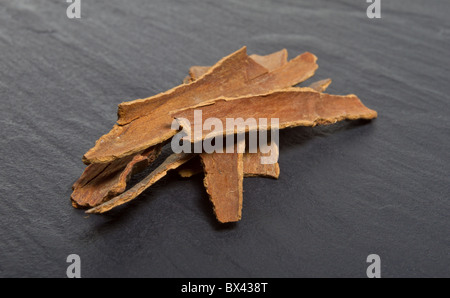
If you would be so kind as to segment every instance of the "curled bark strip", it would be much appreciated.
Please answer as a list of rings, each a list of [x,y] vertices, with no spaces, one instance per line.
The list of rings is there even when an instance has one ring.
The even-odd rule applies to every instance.
[[[98,205],[125,191],[127,183],[132,175],[141,171],[156,159],[160,153],[162,146],[158,145],[138,154],[106,164],[92,164],[86,167],[85,171],[77,182],[73,186],[73,192],[71,196],[72,204],[75,208],[93,207]]]
[[[126,203],[132,200],[138,196],[144,191],[156,182],[165,176],[169,170],[175,169],[190,160],[194,155],[181,153],[182,154],[172,154],[159,166],[151,173],[140,182],[125,192],[100,205],[97,206],[86,211],[86,213],[103,213],[108,211],[116,207]]]
[[[290,88],[261,95],[257,95],[235,98],[221,98],[179,111],[172,113],[186,132],[192,136],[191,142],[198,142],[206,138],[238,133],[236,126],[230,128],[226,127],[223,131],[211,132],[203,130],[202,123],[194,123],[194,110],[202,110],[203,119],[214,117],[225,123],[227,118],[258,119],[263,118],[267,119],[278,118],[280,124],[273,128],[281,129],[298,126],[311,126],[331,124],[344,120],[372,119],[377,117],[377,112],[364,106],[356,95],[339,96],[321,93],[309,88]],[[245,126],[245,132],[258,130],[258,123]],[[194,130],[203,131],[199,138],[194,139]],[[271,124],[267,123],[267,129],[271,129]]]
[[[259,94],[266,93],[272,90],[286,88],[297,84],[311,77],[317,68],[316,57],[310,53],[305,53],[291,60],[281,67],[270,72],[247,55],[245,47],[221,60],[197,80],[189,84],[185,84],[150,98],[132,101],[119,105],[119,118],[118,122],[109,133],[101,137],[93,148],[86,153],[83,160],[86,164],[95,163],[107,163],[131,155],[169,139],[177,132],[171,129],[172,118],[169,113],[175,110],[186,108],[219,97],[235,97],[250,94]]]

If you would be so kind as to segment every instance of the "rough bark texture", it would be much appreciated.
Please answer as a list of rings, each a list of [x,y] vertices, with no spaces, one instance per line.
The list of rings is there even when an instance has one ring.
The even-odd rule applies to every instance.
[[[130,156],[126,158],[118,160],[108,164],[92,164],[87,166],[81,177],[73,185],[73,192],[71,196],[72,205],[77,208],[96,206],[125,191],[128,181],[132,175],[142,170],[155,160],[159,154],[162,146],[158,145],[134,156]]]
[[[170,156],[159,166],[151,173],[145,178],[127,191],[116,197],[100,205],[86,211],[86,213],[103,213],[110,210],[115,207],[119,206],[132,200],[138,196],[144,191],[156,182],[165,176],[169,170],[175,169],[190,160],[194,155],[181,153],[182,154],[174,154]]]
[[[200,156],[205,174],[204,181],[204,185],[211,201],[213,205],[214,212],[218,221],[222,223],[235,222],[241,219],[242,212],[244,167],[243,166],[243,153],[238,153],[213,153],[209,154],[203,153]]]
[[[83,158],[84,163],[105,163],[128,156],[162,142],[173,136],[177,132],[171,129],[172,117],[168,114],[175,110],[189,107],[221,96],[226,97],[234,97],[249,94],[263,94],[275,89],[286,88],[297,84],[311,77],[317,68],[316,57],[310,53],[305,53],[293,59],[283,66],[270,72],[256,62],[246,54],[246,49],[244,48],[222,59],[205,74],[193,83],[181,85],[168,91],[149,98],[119,104],[119,120],[112,130],[97,141],[95,147],[88,151]]]
[[[275,118],[279,118],[279,129],[290,127],[301,126],[311,126],[331,124],[344,120],[372,119],[377,117],[377,112],[366,107],[362,103],[356,95],[350,95],[342,96],[320,93],[309,88],[288,88],[288,89],[276,91],[262,95],[243,97],[231,99],[226,98],[218,99],[184,110],[172,113],[184,129],[194,137],[193,131],[197,129],[202,131],[201,139],[207,137],[215,137],[214,133],[203,130],[199,125],[194,123],[194,110],[202,110],[204,119],[212,117],[218,118],[225,126],[226,118],[240,118],[247,119],[252,118],[257,119],[264,118],[268,119],[268,129],[271,129],[270,119]],[[228,128],[224,126],[224,131],[216,135],[233,134],[238,132],[236,127]],[[244,127],[246,132],[259,129],[257,124]],[[192,138],[193,143],[201,140]],[[191,126],[181,118],[183,118],[190,122]]]

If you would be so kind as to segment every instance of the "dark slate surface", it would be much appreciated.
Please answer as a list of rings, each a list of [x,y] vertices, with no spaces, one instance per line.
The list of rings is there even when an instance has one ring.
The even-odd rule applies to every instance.
[[[450,45],[450,3],[446,1],[382,1],[382,19],[372,20],[366,17],[366,1],[207,1],[82,0],[82,19],[70,21],[66,16],[66,0],[17,0],[0,2],[0,123],[1,127],[0,154],[0,277],[65,277],[67,255],[75,253],[81,256],[83,277],[366,277],[366,256],[373,253],[381,255],[383,277],[419,277],[450,276],[449,234],[450,156],[449,53]],[[379,119],[370,123],[346,123],[324,128],[297,128],[281,132],[281,178],[277,181],[260,178],[246,179],[242,222],[222,227],[216,223],[200,177],[184,180],[172,174],[146,192],[137,200],[104,216],[87,216],[70,206],[71,185],[83,171],[82,156],[115,123],[117,103],[153,95],[179,84],[191,65],[209,65],[246,44],[250,53],[266,54],[287,47],[291,57],[309,50],[320,58],[316,79],[334,78],[329,92],[339,94],[356,93],[368,107],[379,111]]]

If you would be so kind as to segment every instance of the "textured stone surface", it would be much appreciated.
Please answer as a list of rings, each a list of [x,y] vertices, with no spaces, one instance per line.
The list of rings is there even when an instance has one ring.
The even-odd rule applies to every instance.
[[[382,276],[450,276],[449,246],[450,142],[449,68],[450,26],[448,16],[450,5],[447,0],[421,1],[414,0],[382,1],[382,20],[370,20],[366,16],[367,1],[226,0],[207,3],[202,1],[82,0],[82,20],[67,20],[65,0],[16,0],[0,2],[0,162],[0,189],[2,205],[0,209],[0,276],[42,276],[65,277],[68,254],[78,253],[82,260],[82,276],[173,277],[257,277],[342,276],[365,277],[367,255],[377,252],[382,258]],[[72,208],[70,203],[71,187],[85,168],[80,158],[116,121],[117,104],[165,91],[179,84],[192,65],[210,65],[246,44],[250,53],[268,54],[285,47],[291,54],[309,51],[317,55],[320,67],[312,81],[331,77],[333,81],[328,90],[332,94],[356,93],[366,105],[379,112],[379,118],[368,125],[349,123],[323,128],[297,128],[280,131],[280,179],[244,179],[244,215],[239,223],[223,227],[216,222],[200,176],[182,180],[175,172],[157,183],[139,199],[101,216],[85,216],[84,211]]]

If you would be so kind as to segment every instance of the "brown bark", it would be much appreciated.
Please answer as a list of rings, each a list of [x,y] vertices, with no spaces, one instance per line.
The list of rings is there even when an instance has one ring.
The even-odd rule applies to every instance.
[[[259,149],[257,153],[253,153],[245,152],[243,155],[243,161],[244,177],[266,177],[271,178],[278,179],[280,172],[280,170],[278,162],[269,164],[261,164],[261,156],[266,156],[269,154],[263,154]],[[178,172],[179,175],[184,178],[189,178],[193,176],[204,172],[200,161],[196,159],[192,159],[192,160],[181,167]],[[276,146],[276,160],[278,160],[279,152]]]
[[[311,126],[331,124],[344,120],[372,119],[377,117],[377,112],[366,107],[362,103],[356,95],[350,95],[342,96],[320,93],[309,88],[288,88],[288,89],[276,91],[262,95],[255,95],[230,99],[231,98],[223,98],[217,99],[180,111],[174,112],[173,115],[179,122],[183,129],[189,129],[189,124],[182,120],[183,117],[192,124],[189,133],[194,136],[193,131],[196,129],[203,132],[201,139],[205,139],[205,137],[214,137],[215,135],[208,131],[204,131],[200,125],[195,124],[193,118],[194,110],[202,110],[203,119],[214,117],[220,119],[225,126],[226,118],[240,118],[247,119],[251,118],[258,119],[263,118],[268,119],[268,129],[271,128],[270,118],[279,118],[279,129],[298,126]],[[238,133],[236,127],[230,128],[224,127],[224,131],[218,135],[226,135]],[[245,132],[257,130],[259,125],[256,125],[251,127],[245,126]],[[192,142],[200,141],[200,139],[192,139]]]
[[[162,147],[177,131],[170,128],[174,117],[185,130],[191,129],[191,136],[196,126],[188,127],[188,123],[194,124],[193,110],[202,110],[203,119],[215,117],[226,124],[226,118],[260,119],[264,118],[268,119],[268,126],[264,129],[271,129],[270,118],[279,118],[278,129],[297,126],[310,126],[330,124],[343,120],[372,119],[377,117],[377,113],[365,107],[355,95],[340,96],[323,93],[331,82],[330,78],[313,83],[307,89],[291,87],[311,77],[317,68],[316,57],[309,53],[304,53],[288,62],[286,49],[264,56],[255,55],[247,56],[245,47],[222,59],[212,67],[200,66],[193,66],[183,84],[168,91],[151,97],[120,104],[118,112],[119,119],[111,131],[99,139],[94,147],[85,154],[83,161],[89,165],[81,177],[73,186],[72,202],[75,207],[94,207],[86,213],[102,213],[134,199],[146,189],[166,175],[169,170],[179,168],[193,158],[195,154],[173,154],[143,180],[124,193],[127,182],[132,174],[147,166],[157,157]],[[232,222],[240,220],[242,207],[244,177],[262,176],[278,178],[279,174],[278,155],[278,146],[275,153],[276,160],[271,164],[262,164],[260,159],[268,154],[256,153],[203,153],[199,155],[205,176],[204,184],[213,206],[217,219],[221,222]],[[188,176],[200,171],[191,165],[179,171],[180,175]],[[220,136],[238,133],[235,127],[219,132],[215,136]],[[197,142],[212,136],[210,132],[201,130],[203,134],[191,142]],[[239,132],[258,130],[258,123]]]
[[[208,154],[204,153],[200,154],[201,159],[205,175],[204,180],[204,185],[211,201],[213,205],[214,212],[218,221],[222,223],[235,222],[241,220],[243,195],[243,180],[244,176],[243,163],[243,153],[237,153],[235,150],[235,153],[212,153]]]
[[[194,155],[181,153],[182,154],[173,154],[170,156],[159,166],[151,173],[140,182],[125,192],[118,196],[102,204],[90,209],[85,212],[87,213],[103,213],[108,211],[115,207],[119,206],[132,200],[138,196],[144,191],[165,176],[169,170],[175,169],[190,160]]]
[[[162,145],[157,145],[134,156],[130,156],[126,158],[118,160],[108,164],[92,164],[87,167],[81,177],[73,185],[73,192],[71,196],[72,204],[75,208],[92,207],[98,205],[125,191],[128,181],[132,174],[139,172],[155,160],[161,150]]]
[[[250,153],[246,152],[243,156],[244,172],[244,177],[265,177],[278,179],[280,172],[279,163],[278,165],[279,149],[278,147],[274,142],[271,149],[275,152],[272,152],[273,163],[265,164],[261,163],[261,158],[265,156],[267,157],[270,155],[267,153],[262,153],[259,149],[257,153]]]
[[[142,160],[144,157],[138,153],[109,163],[96,164],[92,164],[87,167],[81,177],[73,186],[74,191],[71,197],[73,206],[77,208],[86,207],[92,207],[102,203],[117,195],[125,191],[127,181],[130,177],[131,171],[135,163],[148,165],[156,156],[151,157],[146,164]],[[265,56],[255,55],[249,56],[258,63],[270,71],[277,69],[287,63],[287,50],[282,50]],[[184,82],[189,83],[199,78],[207,72],[212,67],[194,66],[190,70],[190,74]]]
[[[272,90],[286,88],[297,84],[311,77],[317,68],[316,57],[309,53],[305,53],[293,59],[283,66],[270,72],[248,56],[244,48],[221,60],[206,73],[193,83],[181,85],[164,93],[148,98],[120,104],[119,109],[119,121],[110,132],[99,139],[94,147],[86,153],[83,159],[85,163],[107,163],[131,155],[169,139],[177,132],[171,128],[172,119],[169,112],[188,107],[222,96],[227,97],[235,97],[247,94],[259,94],[266,93]]]
[[[288,53],[286,49],[281,50],[268,55],[260,55],[254,54],[249,56],[254,60],[254,61],[263,66],[270,71],[273,71],[283,66],[288,63]]]
[[[284,49],[277,52],[267,55],[260,55],[254,54],[250,56],[255,62],[266,68],[269,72],[277,69],[287,64],[288,60],[287,61],[288,55],[287,51],[288,50]],[[189,71],[189,76],[186,77],[183,82],[188,83],[192,82],[196,80],[206,73],[212,66],[192,66]]]
[[[330,79],[325,79],[323,80],[317,81],[309,85],[309,89],[310,88],[318,92],[325,92],[329,85],[331,84],[332,80]]]

